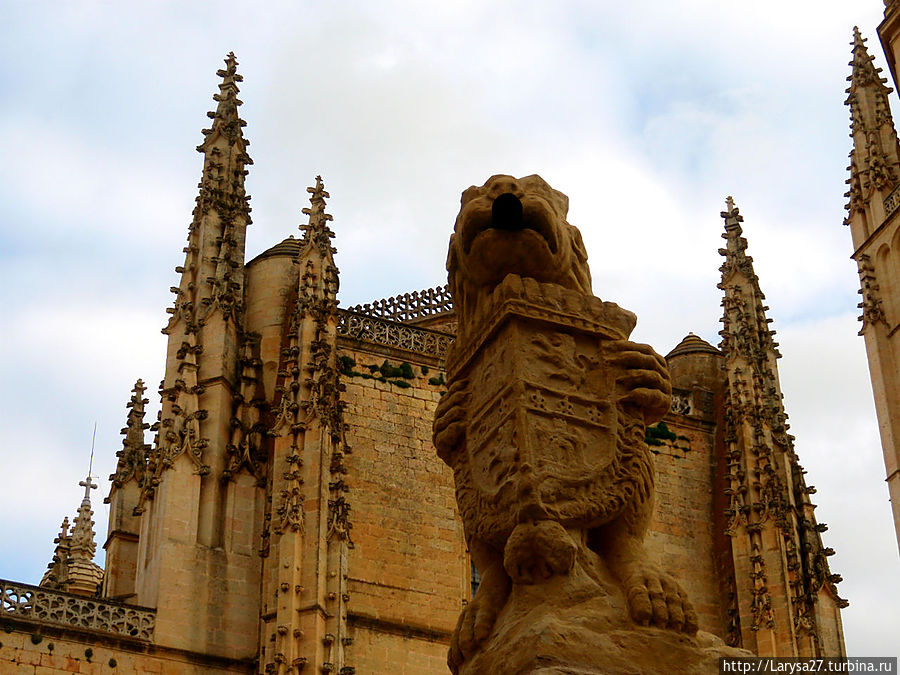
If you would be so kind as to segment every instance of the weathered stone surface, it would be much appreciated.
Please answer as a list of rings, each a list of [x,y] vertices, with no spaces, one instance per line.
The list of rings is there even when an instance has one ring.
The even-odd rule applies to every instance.
[[[496,630],[482,648],[460,671],[467,673],[503,673],[507,675],[599,675],[678,673],[711,673],[717,671],[717,659],[721,656],[746,656],[748,652],[726,646],[719,638],[702,631],[693,636],[673,630],[635,625],[628,615],[627,602],[618,581],[611,576],[599,556],[583,548],[571,573],[555,576],[540,585],[514,584],[508,601],[498,618]]]

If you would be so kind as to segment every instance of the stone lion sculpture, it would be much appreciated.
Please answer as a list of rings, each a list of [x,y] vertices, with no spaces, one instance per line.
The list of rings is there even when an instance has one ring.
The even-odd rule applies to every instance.
[[[472,559],[481,575],[480,587],[459,618],[447,660],[453,672],[489,672],[485,664],[465,670],[498,628],[498,618],[527,615],[530,603],[543,603],[550,594],[572,596],[571,602],[594,602],[616,584],[628,625],[650,626],[681,634],[697,633],[697,617],[681,586],[647,557],[642,544],[654,506],[654,474],[651,454],[644,440],[646,425],[659,421],[670,408],[671,387],[665,362],[651,347],[627,340],[636,320],[634,314],[593,296],[585,248],[579,230],[567,223],[568,198],[536,175],[519,179],[500,174],[464,191],[447,258],[449,284],[458,318],[457,338],[447,360],[448,389],[436,409],[433,438],[438,454],[454,471],[457,498]]]

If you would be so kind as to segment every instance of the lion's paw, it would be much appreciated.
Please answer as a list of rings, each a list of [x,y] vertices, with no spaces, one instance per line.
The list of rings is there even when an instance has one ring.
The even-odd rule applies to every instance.
[[[499,566],[483,575],[481,584],[472,600],[462,611],[451,639],[448,657],[448,666],[455,675],[463,662],[472,656],[489,637],[499,614],[506,603],[510,590],[509,579]]]
[[[566,574],[573,568],[576,552],[576,545],[564,528],[557,521],[545,520],[523,522],[515,527],[506,544],[504,551],[504,568],[514,583],[531,584],[539,583],[557,574]]]
[[[468,380],[458,380],[451,383],[446,394],[442,396],[436,408],[433,426],[433,437],[438,456],[446,462],[450,456],[465,440],[466,422],[466,413],[470,395],[468,391]]]
[[[644,411],[646,423],[651,424],[659,420],[668,412],[671,402],[672,387],[665,360],[648,345],[623,340],[612,343],[609,362],[621,369],[616,381],[621,390],[620,401],[636,405]]]
[[[640,566],[624,579],[623,585],[631,616],[634,621],[645,626],[651,625],[691,634],[696,633],[698,626],[697,615],[681,586],[669,575],[651,566]]]

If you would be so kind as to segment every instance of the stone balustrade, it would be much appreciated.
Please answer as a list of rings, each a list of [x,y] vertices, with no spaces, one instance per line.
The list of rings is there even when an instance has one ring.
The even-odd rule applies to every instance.
[[[421,290],[350,307],[348,311],[363,315],[387,319],[400,322],[412,321],[453,310],[452,300],[448,286],[444,285],[439,287]]]
[[[454,339],[452,335],[437,331],[405,325],[394,321],[362,314],[348,310],[338,310],[338,318],[337,335],[388,346],[416,353],[440,358],[444,358],[450,345]]]
[[[156,615],[153,609],[131,606],[109,600],[85,597],[11,581],[0,579],[0,617],[87,630],[145,641],[152,641]]]

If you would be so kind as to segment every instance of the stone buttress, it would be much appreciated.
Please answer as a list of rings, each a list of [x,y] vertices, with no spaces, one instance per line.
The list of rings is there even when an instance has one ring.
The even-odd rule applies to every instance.
[[[165,377],[161,385],[162,405],[155,443],[149,456],[135,513],[141,516],[135,603],[157,609],[157,642],[162,645],[231,658],[245,658],[255,654],[260,562],[253,537],[262,519],[264,488],[253,467],[263,449],[254,446],[252,386],[253,380],[253,338],[244,334],[244,254],[246,227],[251,223],[249,201],[244,186],[247,165],[251,164],[239,114],[237,60],[230,53],[221,71],[216,111],[208,113],[212,123],[197,149],[203,156],[203,170],[182,266],[175,269],[180,276],[168,325],[162,330],[168,337]]]

